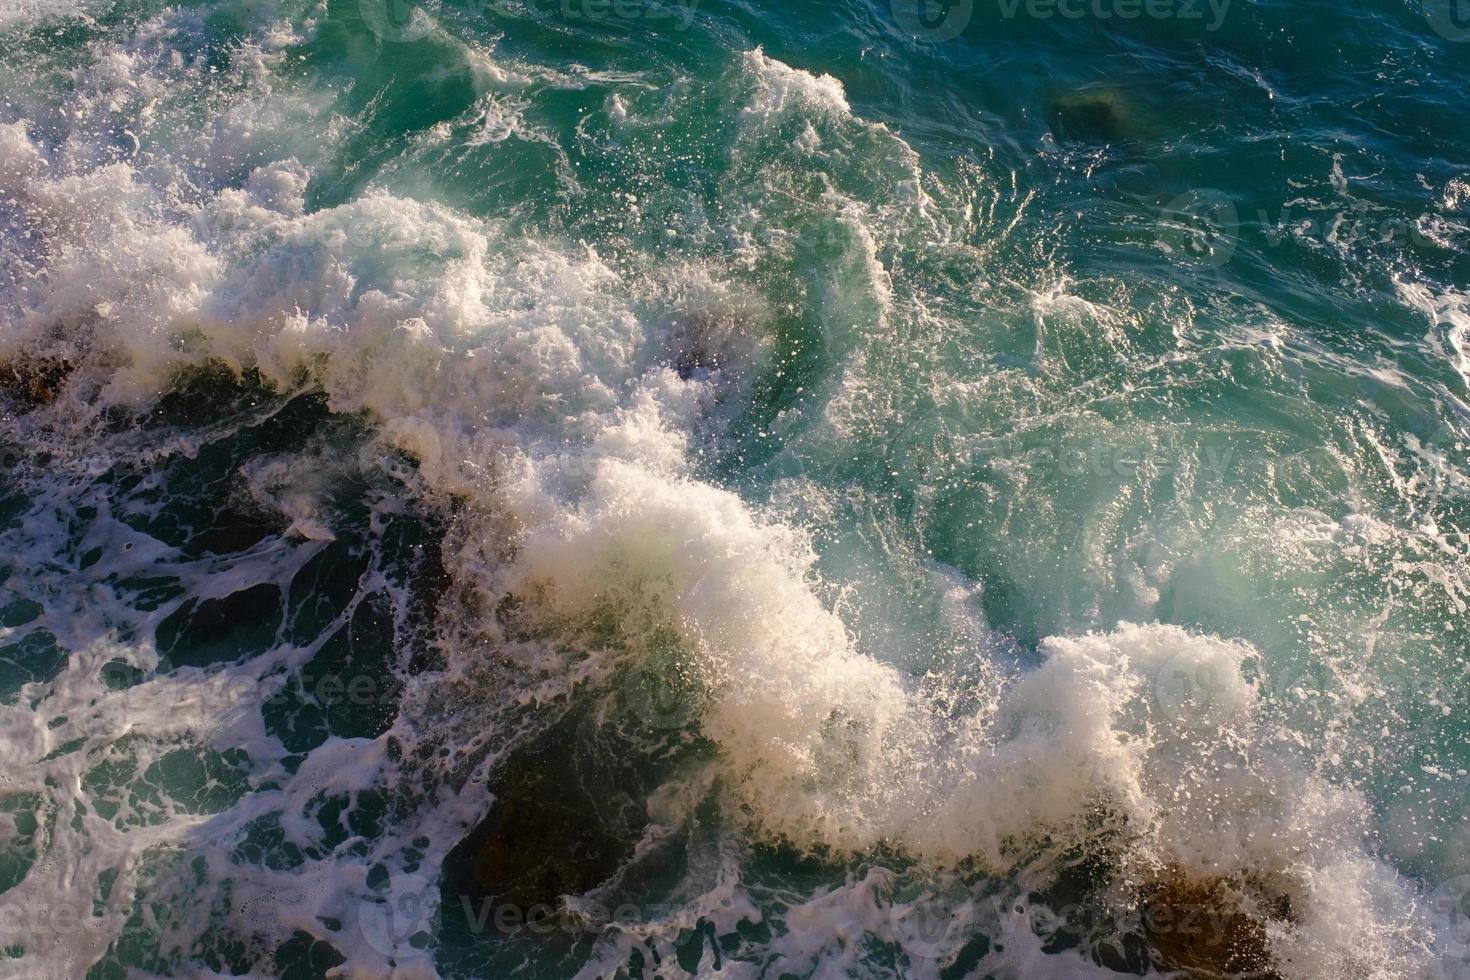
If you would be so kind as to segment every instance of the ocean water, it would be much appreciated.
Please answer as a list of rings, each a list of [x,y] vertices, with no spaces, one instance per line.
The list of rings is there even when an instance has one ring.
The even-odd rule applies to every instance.
[[[830,0],[0,0],[0,977],[997,978],[1143,976],[1470,978],[1470,18],[1459,0]]]

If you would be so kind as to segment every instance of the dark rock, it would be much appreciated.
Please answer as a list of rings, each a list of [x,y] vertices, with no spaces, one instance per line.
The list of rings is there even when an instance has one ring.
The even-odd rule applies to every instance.
[[[1052,105],[1052,121],[1059,137],[1078,142],[1115,142],[1126,138],[1128,118],[1117,94],[1106,89],[1071,93],[1057,98]]]
[[[0,389],[23,402],[33,405],[44,405],[53,402],[75,367],[70,362],[61,358],[18,358],[0,363]]]
[[[619,837],[601,824],[595,802],[569,781],[566,765],[530,753],[507,766],[496,786],[497,797],[491,814],[446,862],[455,872],[455,885],[462,894],[474,898],[492,898],[497,906],[514,906],[522,919],[538,910],[556,910],[563,895],[581,895],[607,880],[632,854],[632,842]]]
[[[1267,942],[1266,925],[1267,919],[1290,920],[1293,916],[1288,898],[1272,894],[1256,884],[1221,878],[1191,879],[1176,870],[1143,888],[1145,933],[1163,971],[1182,971],[1187,975],[1227,976],[1260,980],[1280,980]]]
[[[631,768],[607,759],[589,745],[587,728],[570,719],[511,756],[493,777],[494,802],[487,818],[449,855],[445,863],[444,903],[479,908],[489,899],[491,922],[520,924],[549,918],[559,911],[562,897],[583,895],[608,881],[629,861],[646,822],[646,807],[640,800],[645,788]]]

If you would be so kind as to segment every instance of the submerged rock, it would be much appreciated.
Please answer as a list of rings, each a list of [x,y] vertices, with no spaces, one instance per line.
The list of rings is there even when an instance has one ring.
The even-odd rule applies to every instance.
[[[498,922],[519,925],[556,915],[563,897],[582,895],[609,881],[630,859],[647,813],[628,792],[630,773],[589,758],[584,744],[580,750],[572,732],[561,730],[518,752],[500,769],[493,788],[495,799],[488,817],[446,858],[446,902],[490,903]]]
[[[1162,969],[1190,976],[1224,976],[1270,980],[1279,980],[1269,949],[1266,928],[1268,919],[1289,920],[1293,916],[1289,901],[1283,896],[1262,897],[1262,890],[1227,878],[1191,879],[1177,871],[1145,887],[1143,892],[1145,933]]]
[[[705,373],[717,371],[738,358],[734,353],[743,343],[749,346],[751,326],[747,318],[738,311],[698,311],[684,312],[670,322],[671,363],[680,377],[686,379]]]
[[[1068,93],[1055,99],[1051,105],[1052,124],[1060,137],[1077,142],[1111,142],[1127,138],[1129,117],[1117,92],[1106,89]]]
[[[42,359],[17,358],[9,361],[0,361],[0,389],[23,402],[33,405],[44,405],[53,402],[75,367],[70,362],[62,358]]]

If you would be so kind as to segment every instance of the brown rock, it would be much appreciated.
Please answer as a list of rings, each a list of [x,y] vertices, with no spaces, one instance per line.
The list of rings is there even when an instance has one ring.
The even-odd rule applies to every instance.
[[[44,405],[53,402],[75,367],[68,361],[60,358],[18,358],[13,360],[0,362],[0,389],[14,397],[32,405]]]
[[[563,896],[583,895],[611,879],[630,858],[641,831],[642,811],[626,793],[629,780],[623,772],[605,770],[593,761],[579,755],[577,743],[562,730],[516,753],[499,771],[493,782],[494,803],[487,818],[450,854],[445,864],[455,899],[490,900],[493,910],[512,909],[510,921],[523,922],[557,915]]]
[[[1220,877],[1193,880],[1175,868],[1158,880],[1145,886],[1142,893],[1145,934],[1157,954],[1161,969],[1180,972],[1187,977],[1223,977],[1280,980],[1270,953],[1265,928],[1268,919],[1291,919],[1290,903],[1284,896],[1268,894],[1260,886]]]

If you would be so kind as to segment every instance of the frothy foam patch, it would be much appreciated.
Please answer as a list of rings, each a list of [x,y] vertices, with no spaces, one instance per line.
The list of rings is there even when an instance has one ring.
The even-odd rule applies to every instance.
[[[756,118],[780,114],[791,106],[826,114],[850,116],[851,112],[841,81],[829,75],[815,75],[766,56],[761,49],[745,52],[742,58],[743,65],[756,81],[756,95],[742,113]]]
[[[1396,279],[1395,285],[1403,302],[1426,317],[1430,325],[1425,339],[1432,350],[1451,365],[1465,384],[1470,384],[1470,295],[1451,289],[1438,291],[1423,283]]]
[[[1251,648],[1165,626],[1125,626],[1113,634],[1046,640],[1044,664],[1005,693],[993,726],[948,717],[893,669],[855,653],[841,623],[816,601],[808,585],[809,549],[786,528],[756,522],[735,496],[692,481],[611,459],[600,466],[583,500],[522,537],[508,589],[533,597],[559,637],[574,636],[579,624],[617,622],[620,642],[636,656],[648,654],[659,630],[676,631],[703,700],[699,728],[719,744],[732,792],[763,829],[800,846],[860,850],[885,842],[944,865],[976,858],[1000,872],[1033,858],[1038,849],[1083,847],[1103,833],[1119,836],[1140,883],[1170,867],[1192,879],[1256,880],[1266,896],[1290,901],[1293,918],[1271,923],[1270,948],[1301,976],[1329,976],[1351,964],[1387,962],[1424,945],[1407,918],[1381,922],[1395,940],[1368,951],[1331,925],[1341,917],[1402,915],[1409,895],[1390,869],[1365,856],[1372,821],[1362,797],[1319,780],[1257,716],[1255,691],[1241,671]]]

